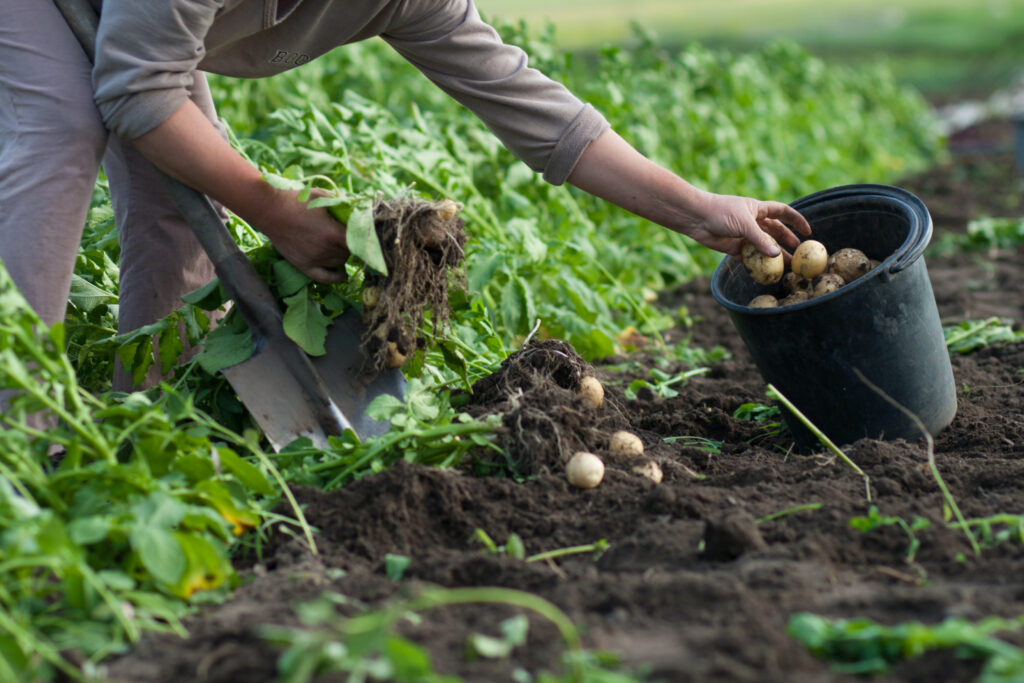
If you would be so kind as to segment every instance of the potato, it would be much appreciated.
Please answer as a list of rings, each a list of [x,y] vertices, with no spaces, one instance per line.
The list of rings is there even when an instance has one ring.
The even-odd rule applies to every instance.
[[[752,242],[745,241],[741,250],[742,262],[747,271],[755,282],[764,285],[776,284],[782,278],[784,270],[784,260],[781,252],[775,257],[770,257],[760,252]]]
[[[791,271],[806,279],[812,279],[824,272],[828,261],[828,252],[823,244],[815,240],[806,240],[795,249],[792,256]]]
[[[838,275],[834,273],[823,273],[813,280],[812,297],[819,297],[837,290],[845,284],[842,278]]]
[[[593,488],[599,485],[603,479],[605,467],[599,457],[591,453],[582,451],[574,454],[569,461],[566,467],[566,473],[569,483],[576,488],[585,489]]]
[[[584,401],[589,406],[595,409],[600,408],[603,403],[604,395],[604,389],[602,384],[596,377],[590,376],[586,376],[580,381],[580,385],[577,393]]]
[[[828,272],[836,274],[843,278],[845,283],[850,283],[865,273],[870,269],[869,258],[861,251],[854,248],[844,248],[834,253],[829,259]]]
[[[450,199],[445,199],[438,203],[435,209],[436,214],[441,220],[448,221],[454,218],[463,207],[463,205]]]
[[[809,292],[805,290],[799,290],[801,291],[796,291],[790,294],[779,301],[779,307],[798,303],[809,300],[811,296]]]
[[[810,291],[811,287],[811,281],[791,271],[785,273],[782,279],[782,288],[788,293],[803,290]]]
[[[613,433],[610,439],[609,449],[612,454],[618,456],[628,456],[632,457],[642,455],[644,451],[644,445],[640,438],[636,435],[627,431],[621,430]]]
[[[777,307],[779,304],[778,300],[773,295],[767,294],[754,297],[748,304],[749,307],[756,308],[766,308]]]
[[[663,472],[658,463],[652,460],[647,460],[642,463],[637,465],[632,468],[633,472],[649,479],[656,484],[660,484],[663,480]]]
[[[362,293],[362,301],[365,308],[370,309],[376,307],[380,300],[381,294],[381,288],[376,286],[366,286]]]
[[[874,269],[880,265],[881,263],[882,262],[876,259],[869,259],[869,271]]]
[[[408,356],[400,351],[396,342],[388,340],[385,361],[385,367],[388,369],[395,369],[401,367],[406,361]]]

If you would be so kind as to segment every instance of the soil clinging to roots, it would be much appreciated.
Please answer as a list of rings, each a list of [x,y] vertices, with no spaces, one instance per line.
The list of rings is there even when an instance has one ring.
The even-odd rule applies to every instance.
[[[590,406],[578,393],[584,377],[595,376],[594,368],[581,357],[571,345],[561,339],[533,340],[504,360],[497,371],[475,382],[467,412],[478,417],[489,414],[501,414],[504,428],[501,446],[511,461],[509,465],[517,474],[525,476],[563,471],[567,461],[577,451],[600,453],[606,450],[611,434],[626,425],[618,405],[608,399],[599,407]]]
[[[453,280],[461,287],[463,275],[459,267],[463,260],[466,237],[463,220],[457,216],[460,204],[450,200],[433,202],[409,198],[380,201],[375,208],[375,226],[388,270],[387,276],[368,271],[365,278],[363,319],[366,329],[362,340],[367,374],[374,374],[384,368],[399,367],[424,341],[416,336],[429,309],[435,330],[440,330],[450,319],[449,288]]]

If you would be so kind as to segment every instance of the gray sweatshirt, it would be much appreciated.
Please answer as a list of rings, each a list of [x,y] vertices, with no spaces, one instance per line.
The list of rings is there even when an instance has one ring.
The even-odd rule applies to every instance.
[[[205,0],[92,0],[94,5],[102,4],[94,79],[97,104],[107,126],[120,137],[134,139],[155,128],[185,102],[194,69],[243,78],[267,77],[299,66],[339,46],[378,35],[442,89],[475,113],[506,147],[552,184],[561,184],[568,177],[587,144],[609,127],[604,117],[565,88],[528,66],[526,54],[519,48],[503,44],[495,31],[481,20],[472,0]]]

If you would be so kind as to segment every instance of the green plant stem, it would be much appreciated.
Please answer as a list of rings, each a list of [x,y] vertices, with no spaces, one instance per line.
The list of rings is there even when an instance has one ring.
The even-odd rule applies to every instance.
[[[938,469],[934,456],[934,441],[930,433],[918,416],[905,407],[864,376],[859,369],[853,369],[857,377],[886,401],[913,421],[922,434],[926,441],[928,466],[933,476],[942,493],[945,502],[953,511],[959,523],[961,524],[976,556],[979,556],[981,552],[980,547],[974,535],[963,516],[954,498],[945,483]]]
[[[59,418],[65,422],[71,429],[92,446],[103,459],[112,464],[116,463],[115,452],[101,436],[85,426],[77,417],[66,410],[63,404],[52,398],[34,383],[20,382],[16,376],[10,374],[10,378],[21,389],[38,400]],[[50,436],[21,423],[14,423],[4,415],[3,422],[21,431],[38,435]],[[72,386],[65,390],[73,397],[77,397],[80,390],[73,378],[75,374],[70,370],[70,382]],[[31,354],[36,357],[37,361],[42,360],[41,368],[47,359],[34,349]],[[79,413],[86,413],[80,401],[74,400]],[[90,420],[89,425],[93,424]]]
[[[768,384],[768,395],[780,402],[797,417],[799,421],[813,433],[820,441],[824,445],[859,475],[864,478],[867,502],[871,502],[870,480],[867,474],[840,449],[787,398],[772,384]]]
[[[758,524],[782,518],[794,514],[805,511],[816,511],[822,507],[824,503],[811,503],[797,506],[769,514],[756,520]]]
[[[525,558],[525,562],[534,562],[577,554],[582,554],[591,553],[606,549],[608,545],[606,541],[602,540],[591,544],[574,546],[538,553]]]

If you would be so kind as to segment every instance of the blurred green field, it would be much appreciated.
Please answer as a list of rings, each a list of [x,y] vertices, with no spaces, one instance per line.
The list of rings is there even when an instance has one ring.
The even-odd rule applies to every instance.
[[[550,20],[556,27],[559,46],[580,49],[629,39],[632,21],[653,32],[661,43],[671,45],[697,40],[709,45],[739,48],[755,46],[777,37],[791,38],[823,57],[852,62],[885,58],[898,78],[927,92],[979,93],[1010,84],[1024,72],[1024,2],[1017,0],[871,0],[822,2],[810,0],[633,0],[564,0],[555,4],[545,0],[477,0],[484,15],[541,24]]]

